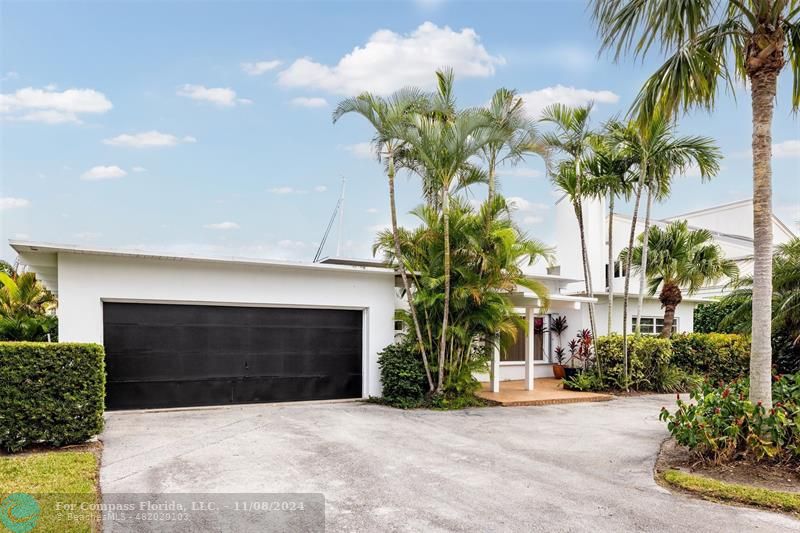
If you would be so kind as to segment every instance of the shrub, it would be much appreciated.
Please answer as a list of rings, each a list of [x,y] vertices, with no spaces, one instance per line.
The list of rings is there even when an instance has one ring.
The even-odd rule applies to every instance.
[[[27,446],[37,444],[60,446],[82,442],[102,432],[105,388],[104,351],[101,345],[70,343],[0,342],[0,447],[11,452],[20,450]]]
[[[732,381],[747,374],[749,369],[750,341],[748,337],[734,334],[705,333],[686,333],[672,336],[673,363],[680,368],[688,372],[703,374],[708,379],[715,383]]]
[[[695,333],[735,333],[736,329],[734,324],[722,325],[723,320],[739,306],[734,302],[726,302],[714,301],[700,304],[694,309],[693,318],[693,328]]]
[[[777,372],[781,374],[789,373],[793,374],[800,373],[800,341],[796,342],[794,337],[783,332],[773,333],[772,340],[773,360]]]
[[[4,317],[0,318],[0,341],[29,341],[40,342],[57,341],[57,328],[58,321],[56,315],[39,315],[33,316]]]
[[[572,377],[563,379],[564,388],[569,390],[584,391],[589,391],[602,390],[604,387],[603,382],[594,370],[581,372]]]
[[[399,342],[388,346],[379,354],[378,363],[380,370],[384,401],[390,405],[402,408],[411,408],[421,406],[425,393],[428,389],[424,367],[420,356],[408,342]]]
[[[768,460],[800,459],[800,375],[787,375],[782,377],[776,376],[773,386],[774,407],[768,412],[759,403],[755,405],[748,400],[748,380],[738,380],[726,385],[714,386],[707,382],[689,395],[695,403],[685,403],[678,398],[677,411],[673,414],[663,407],[659,419],[666,421],[669,430],[678,443],[689,448],[702,458],[719,463],[738,456],[751,457],[757,461]]]
[[[629,354],[629,387],[635,390],[650,391],[671,391],[663,386],[672,358],[672,351],[669,339],[647,336],[632,336],[628,338]],[[607,388],[625,389],[622,336],[615,334],[598,338],[597,346],[604,382]]]

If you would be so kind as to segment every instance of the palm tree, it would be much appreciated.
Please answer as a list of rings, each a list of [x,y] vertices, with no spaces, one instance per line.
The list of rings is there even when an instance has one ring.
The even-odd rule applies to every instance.
[[[591,140],[593,154],[587,165],[587,171],[592,177],[592,195],[600,198],[606,197],[608,201],[608,227],[607,242],[608,258],[606,275],[608,288],[607,327],[607,334],[611,333],[613,328],[614,284],[614,266],[613,223],[615,211],[615,202],[616,198],[630,199],[633,189],[630,171],[634,163],[633,159],[623,152],[615,148],[613,138],[609,133],[620,126],[617,121],[613,120],[606,124],[602,133],[594,136]]]
[[[411,114],[427,110],[430,105],[430,96],[415,88],[409,88],[398,91],[386,99],[366,92],[354,98],[348,98],[341,101],[333,113],[334,124],[345,114],[354,113],[361,115],[369,121],[376,131],[372,142],[378,154],[379,159],[385,162],[388,183],[392,233],[396,252],[395,256],[413,319],[413,327],[424,364],[430,390],[434,391],[434,387],[419,321],[412,303],[411,288],[400,248],[395,195],[396,160],[398,152],[403,149],[403,142],[392,133],[409,123]]]
[[[523,100],[512,90],[501,88],[496,91],[484,112],[489,122],[504,138],[487,144],[481,151],[481,157],[487,166],[488,180],[488,199],[492,200],[496,192],[496,176],[497,168],[505,163],[517,164],[528,153],[536,153],[545,157],[545,149],[538,141],[534,122],[527,118]]]
[[[561,154],[562,158],[557,161],[549,160],[548,171],[555,186],[569,198],[577,219],[581,243],[581,248],[585,287],[588,296],[593,298],[593,288],[585,235],[582,201],[586,194],[584,187],[584,169],[582,165],[590,152],[590,140],[593,134],[589,127],[589,116],[593,106],[570,107],[560,104],[554,104],[543,109],[541,121],[553,125],[555,130],[542,134],[543,145],[549,150]],[[594,305],[590,301],[589,306],[590,326],[593,340],[597,338]]]
[[[664,309],[664,318],[661,336],[667,338],[671,336],[673,327],[675,310],[682,300],[682,287],[689,296],[710,282],[716,282],[725,277],[732,279],[738,277],[738,268],[735,262],[725,258],[722,249],[714,241],[711,232],[704,229],[690,230],[686,221],[676,221],[664,228],[653,226],[646,235],[650,253],[647,260],[646,269],[642,269],[640,261],[644,253],[645,233],[638,236],[639,243],[630,255],[626,247],[620,254],[621,260],[632,254],[635,265],[634,269],[643,278],[647,278],[649,295],[655,295],[660,286],[659,299]]]
[[[703,181],[718,173],[721,153],[711,138],[699,136],[687,136],[675,137],[675,124],[660,114],[641,126],[633,122],[612,128],[610,135],[617,149],[636,163],[637,181],[634,191],[634,203],[628,247],[633,249],[637,226],[642,193],[647,190],[646,208],[643,234],[649,234],[653,199],[663,199],[669,195],[672,174],[685,173],[691,165],[696,165]],[[631,264],[632,256],[628,255],[625,262],[625,278],[623,294],[623,346],[625,375],[627,375],[628,352],[627,348],[628,314]],[[644,276],[640,276],[635,332],[639,334],[644,298]],[[644,241],[640,265],[642,271],[647,261],[649,243]]]
[[[785,331],[793,344],[800,344],[800,237],[796,237],[777,247],[773,259],[773,270],[772,331]],[[732,282],[733,291],[721,299],[720,304],[725,306],[732,305],[734,310],[722,321],[721,325],[730,326],[743,333],[751,332],[752,316],[753,276],[746,276]]]
[[[749,82],[752,113],[754,268],[752,334],[750,368],[750,400],[772,406],[770,325],[772,294],[772,240],[771,169],[772,121],[778,78],[788,59],[793,78],[792,109],[800,108],[800,4],[795,0],[685,0],[681,2],[670,0],[594,0],[593,16],[597,22],[604,49],[614,48],[616,58],[633,47],[635,55],[644,56],[657,41],[662,52],[672,53],[646,82],[634,103],[632,111],[644,123],[659,114],[673,115],[682,109],[687,110],[699,106],[713,108],[720,78],[732,88],[734,79]]]
[[[506,200],[499,195],[476,209],[456,194],[451,199],[450,211],[452,267],[452,295],[448,310],[454,322],[448,329],[448,350],[441,361],[442,375],[441,390],[446,392],[458,389],[461,383],[473,384],[472,372],[477,369],[474,364],[485,364],[485,360],[475,356],[475,347],[484,344],[494,344],[498,332],[504,342],[510,342],[525,324],[518,316],[509,297],[521,285],[532,291],[547,305],[549,298],[547,288],[538,281],[529,279],[523,273],[522,266],[540,259],[550,259],[552,251],[541,243],[528,237],[513,224]],[[400,229],[401,248],[415,286],[414,303],[420,316],[424,316],[429,353],[435,353],[441,333],[442,319],[445,309],[441,288],[445,268],[441,260],[445,249],[443,236],[445,229],[443,212],[426,203],[411,212],[421,222],[412,229]],[[383,252],[387,260],[394,260],[393,237],[388,230],[377,235],[374,250]],[[407,321],[409,316],[402,312],[400,317]]]
[[[435,392],[440,393],[444,384],[443,376],[445,360],[447,352],[448,326],[450,318],[451,279],[450,214],[450,200],[454,189],[467,184],[485,180],[485,173],[473,165],[470,160],[478,155],[485,146],[502,138],[501,133],[491,127],[484,114],[474,110],[457,111],[454,116],[443,119],[433,114],[428,115],[414,114],[409,126],[398,129],[397,136],[407,144],[409,151],[409,159],[413,159],[415,169],[425,181],[428,189],[435,191],[436,197],[435,207],[441,206],[443,225],[443,292],[444,306],[438,357],[438,378]]]
[[[31,317],[48,313],[56,306],[56,297],[40,283],[33,272],[17,273],[14,279],[4,272],[0,272],[0,317],[8,318]]]

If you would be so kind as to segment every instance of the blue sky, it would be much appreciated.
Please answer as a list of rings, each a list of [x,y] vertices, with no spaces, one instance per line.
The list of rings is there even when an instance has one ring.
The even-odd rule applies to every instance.
[[[58,2],[2,2],[0,9],[0,203],[0,239],[18,238],[99,246],[146,248],[188,253],[311,260],[336,201],[342,176],[347,178],[343,255],[368,256],[375,231],[388,223],[388,201],[381,166],[363,150],[372,133],[364,120],[351,115],[332,125],[331,112],[338,99],[366,88],[381,93],[409,84],[433,84],[433,69],[444,64],[455,66],[459,104],[482,105],[500,85],[516,89],[524,95],[531,114],[552,100],[575,104],[595,99],[595,122],[625,111],[659,58],[640,63],[628,58],[615,65],[608,57],[596,57],[598,45],[584,2],[427,2]],[[656,217],[751,197],[749,96],[743,87],[735,97],[723,94],[714,113],[697,112],[680,119],[681,133],[714,136],[725,154],[722,172],[710,183],[701,185],[698,176],[676,177],[673,197],[655,208]],[[789,108],[790,80],[786,71],[779,88],[774,127],[774,208],[793,229],[800,218],[800,129]],[[503,194],[520,199],[517,218],[530,234],[552,243],[553,195],[540,160],[532,159],[500,177]],[[411,178],[399,180],[399,208],[404,214],[420,201],[418,180]],[[14,253],[4,244],[1,257],[12,258]]]

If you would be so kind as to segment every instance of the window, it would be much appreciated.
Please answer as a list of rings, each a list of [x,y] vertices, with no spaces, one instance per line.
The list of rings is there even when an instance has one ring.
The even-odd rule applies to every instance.
[[[663,328],[663,317],[649,317],[641,316],[641,333],[654,335],[662,333]],[[679,331],[679,317],[674,317],[672,331],[674,333]],[[635,333],[636,327],[636,318],[634,315],[631,319],[631,326],[630,331]]]
[[[405,323],[402,321],[397,320],[395,321],[394,322],[394,329],[396,333],[400,333],[404,331],[405,327]]]
[[[621,278],[625,276],[625,264],[619,261],[615,261],[614,264],[614,278]]]
[[[501,349],[500,358],[501,361],[512,361],[521,362],[525,360],[526,338],[525,329],[519,328],[518,333],[514,344],[506,349]],[[544,360],[544,317],[536,316],[534,319],[534,361],[540,361]]]

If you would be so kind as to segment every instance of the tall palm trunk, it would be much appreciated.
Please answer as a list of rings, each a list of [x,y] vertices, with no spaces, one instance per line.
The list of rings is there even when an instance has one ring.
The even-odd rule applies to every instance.
[[[608,263],[607,267],[608,289],[607,326],[607,335],[611,335],[613,323],[614,277],[613,237],[613,221],[614,211],[615,195],[612,191],[609,195],[608,228]]]
[[[761,402],[766,409],[770,409],[772,405],[771,374],[772,355],[771,349],[772,281],[772,238],[771,149],[772,140],[771,131],[778,71],[770,68],[766,68],[750,72],[752,113],[753,198],[754,262],[752,305],[752,337],[750,365],[750,401]]]
[[[646,160],[641,171],[640,176],[635,196],[634,210],[632,215],[631,228],[629,237],[628,252],[626,257],[625,272],[624,271],[625,278],[623,296],[623,321],[622,321],[624,377],[626,392],[629,388],[629,357],[627,339],[627,327],[630,281],[630,275],[632,264],[632,252],[634,245],[641,195],[644,185],[644,176],[646,172]]]
[[[422,336],[422,332],[413,300],[409,282],[402,256],[402,252],[400,243],[396,209],[395,190],[394,184],[395,172],[394,158],[392,150],[388,150],[388,176],[391,220],[393,241],[399,270],[402,280],[404,289],[414,325],[415,333],[423,361],[425,371],[429,386],[430,391],[433,392],[434,386],[429,366],[428,357]]]
[[[451,265],[450,242],[449,211],[449,191],[447,187],[443,187],[442,192],[442,209],[444,236],[444,297],[442,327],[438,360],[439,364],[438,369],[438,382],[436,385],[436,393],[442,392],[443,384],[444,367],[447,344],[447,332],[449,315],[450,295],[450,273]]]
[[[644,297],[645,291],[646,269],[649,246],[649,241],[648,237],[651,218],[651,211],[653,194],[652,183],[648,184],[648,191],[646,205],[645,223],[643,233],[644,237],[642,247],[641,267],[639,283],[639,289],[636,320],[636,333],[638,336],[641,332],[641,317],[643,310]]]
[[[581,243],[582,258],[585,283],[585,289],[589,297],[593,297],[591,274],[589,269],[588,254],[585,233],[585,229],[582,208],[579,200],[573,204],[578,224]],[[593,302],[589,302],[589,309],[590,326],[592,334],[592,342],[595,354],[597,354],[596,347],[596,327]]]
[[[495,195],[495,191],[496,187],[495,185],[496,163],[496,156],[492,153],[488,166],[488,190],[487,201],[491,203]]]
[[[575,200],[573,204],[579,228],[581,243],[581,248],[585,285],[585,289],[589,298],[594,297],[588,252],[586,242],[582,206],[582,191],[581,166],[579,156],[576,156],[575,166],[576,178]],[[589,302],[589,310],[590,326],[592,337],[593,352],[597,355],[597,340],[594,302]],[[598,364],[598,370],[600,371]]]
[[[663,338],[669,338],[671,337],[676,307],[682,300],[682,292],[680,288],[677,284],[670,282],[665,282],[659,296],[661,302],[664,309],[663,327],[660,336]]]

